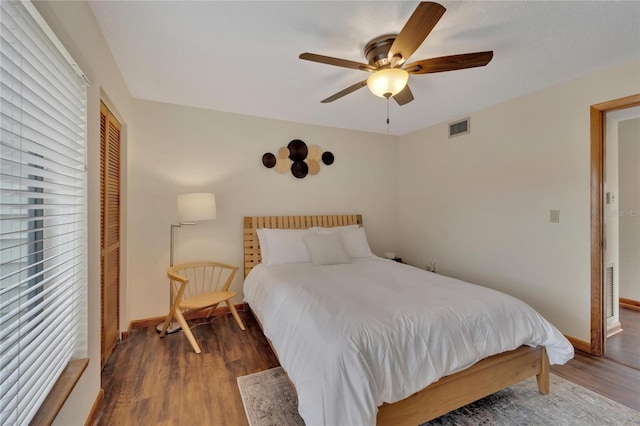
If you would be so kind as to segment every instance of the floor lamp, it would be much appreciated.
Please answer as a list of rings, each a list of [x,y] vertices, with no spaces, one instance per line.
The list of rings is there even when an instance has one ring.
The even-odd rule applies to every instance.
[[[215,194],[211,193],[190,193],[178,195],[177,201],[179,224],[171,224],[170,229],[170,267],[174,267],[174,251],[175,229],[187,225],[194,225],[199,221],[211,220],[216,218],[216,205]],[[168,334],[174,333],[181,330],[180,325],[174,320],[172,320],[166,332]],[[169,311],[173,302],[173,286],[170,286],[169,303]],[[162,331],[163,322],[156,327],[158,332]]]

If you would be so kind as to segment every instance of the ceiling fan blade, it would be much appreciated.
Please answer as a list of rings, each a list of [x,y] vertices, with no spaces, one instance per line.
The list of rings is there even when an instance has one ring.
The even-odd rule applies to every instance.
[[[366,71],[375,71],[375,68],[370,65],[353,61],[337,58],[321,55],[310,53],[303,53],[299,55],[299,59],[307,60],[341,67],[354,69]]]
[[[406,104],[414,100],[414,97],[408,85],[406,85],[404,89],[393,97],[396,102],[401,106]]]
[[[392,66],[405,62],[418,48],[423,42],[438,22],[446,10],[443,6],[437,3],[429,2],[421,2],[415,10],[396,38],[389,51],[388,55],[388,59]]]
[[[407,65],[404,69],[411,74],[421,74],[442,72],[469,68],[485,66],[493,59],[493,51],[486,51],[484,52],[479,52],[441,57],[422,60]]]
[[[367,84],[367,80],[363,80],[363,81],[357,83],[321,101],[321,103],[329,103],[334,101],[359,89],[366,86]]]

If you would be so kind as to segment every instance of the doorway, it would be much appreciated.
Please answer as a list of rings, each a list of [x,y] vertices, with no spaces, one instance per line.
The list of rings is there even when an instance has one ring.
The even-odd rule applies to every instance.
[[[640,342],[639,336],[640,313],[625,307],[640,300],[640,223],[640,106],[606,112],[605,118],[604,225],[604,254],[605,312],[607,325],[605,356],[621,364],[640,370]]]
[[[120,275],[120,174],[120,165],[121,125],[104,103],[100,104],[100,196],[101,216],[101,369],[105,365],[120,338],[119,331]]]
[[[605,254],[605,222],[604,218],[606,202],[605,185],[605,136],[606,114],[610,112],[640,106],[640,93],[631,96],[591,106],[591,249],[591,335],[589,352],[595,355],[604,355],[606,351],[607,317],[607,290]]]

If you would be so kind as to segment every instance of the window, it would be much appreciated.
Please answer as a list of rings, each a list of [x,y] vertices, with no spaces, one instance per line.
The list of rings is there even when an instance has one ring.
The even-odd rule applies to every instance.
[[[86,85],[78,68],[30,2],[2,1],[0,5],[0,66],[1,70],[0,109],[0,424],[28,424],[70,360],[87,356],[86,341],[87,232],[86,225]]]

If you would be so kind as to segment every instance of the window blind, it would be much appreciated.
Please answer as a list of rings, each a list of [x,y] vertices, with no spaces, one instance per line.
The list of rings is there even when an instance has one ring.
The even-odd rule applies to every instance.
[[[78,72],[78,68],[30,2],[2,1],[0,5],[0,66],[1,70],[0,109],[0,424],[8,425],[29,423],[71,358],[86,357],[86,287],[87,283],[86,172],[86,85]]]

